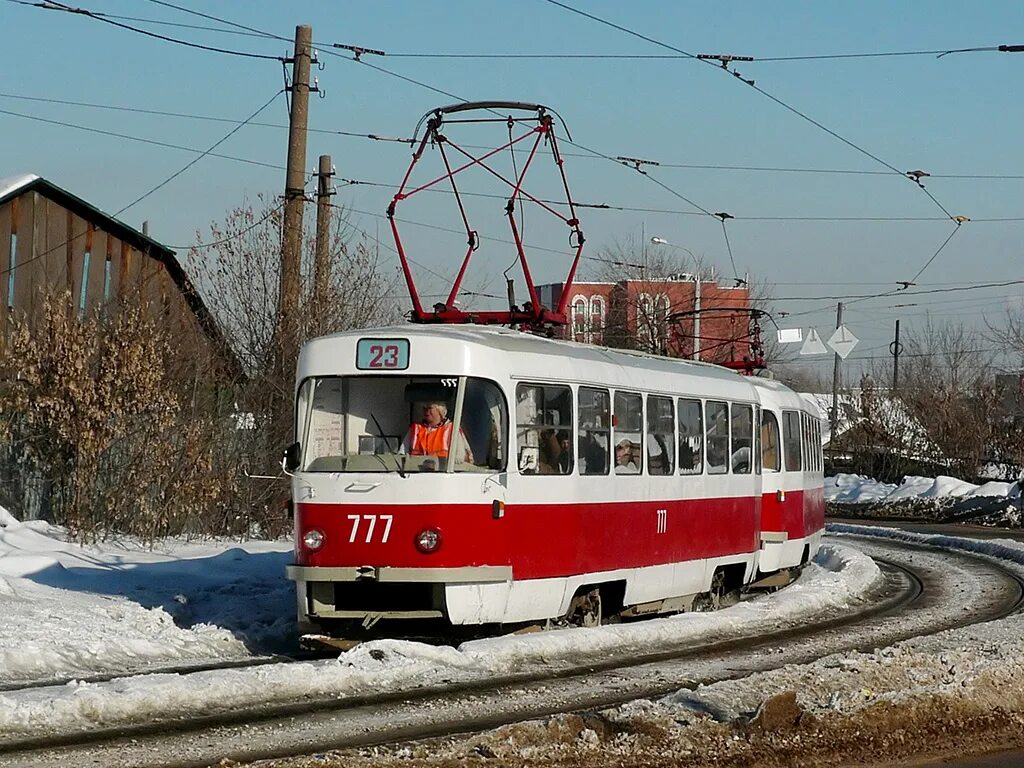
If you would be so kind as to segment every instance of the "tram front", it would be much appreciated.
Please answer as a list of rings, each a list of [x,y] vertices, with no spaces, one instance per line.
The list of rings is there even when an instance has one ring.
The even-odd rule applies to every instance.
[[[295,518],[295,562],[288,567],[288,577],[296,582],[299,630],[344,637],[364,635],[378,623],[400,633],[411,630],[411,623],[475,624],[501,621],[512,576],[503,520],[507,481],[508,409],[505,391],[494,375],[503,369],[499,356],[485,346],[466,342],[471,333],[405,326],[378,331],[340,334],[307,342],[300,355],[296,382],[295,443],[287,452],[286,465],[292,476],[292,495]]]

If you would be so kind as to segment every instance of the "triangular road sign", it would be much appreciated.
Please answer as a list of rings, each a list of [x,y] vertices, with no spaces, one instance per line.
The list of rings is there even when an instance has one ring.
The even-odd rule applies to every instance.
[[[800,350],[800,355],[808,355],[827,354],[827,349],[815,329],[811,328],[808,332],[804,342]]]
[[[841,359],[845,359],[855,347],[858,343],[859,339],[853,335],[845,325],[840,325],[829,339],[827,343]]]

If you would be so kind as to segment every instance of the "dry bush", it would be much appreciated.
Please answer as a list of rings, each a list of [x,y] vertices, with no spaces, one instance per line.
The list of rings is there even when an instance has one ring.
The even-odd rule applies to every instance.
[[[190,398],[170,369],[174,348],[154,313],[141,304],[122,305],[107,314],[97,311],[80,319],[67,292],[44,298],[41,314],[33,323],[24,318],[14,320],[8,342],[0,354],[0,406],[4,415],[0,428],[25,477],[30,476],[45,487],[49,520],[64,525],[80,540],[94,540],[116,531],[152,539],[162,536],[209,529],[208,512],[221,497],[226,483],[214,463],[209,420],[195,419],[198,398]],[[18,500],[17,489],[8,487],[5,496]],[[9,485],[15,475],[4,473]]]

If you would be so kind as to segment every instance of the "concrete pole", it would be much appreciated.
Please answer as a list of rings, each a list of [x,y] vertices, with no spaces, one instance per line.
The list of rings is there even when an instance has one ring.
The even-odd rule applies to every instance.
[[[700,331],[701,333],[701,284],[702,280],[699,272],[695,274],[694,287],[694,312],[693,333],[694,337],[693,344],[693,359],[698,361],[700,360],[701,342]],[[695,269],[699,268],[695,263]]]
[[[314,322],[319,325],[325,312],[330,276],[330,263],[329,258],[331,211],[330,199],[333,194],[331,182],[334,173],[330,155],[321,155],[319,159],[318,178],[316,234],[314,265],[314,286],[311,310]]]
[[[900,319],[895,320],[895,338],[892,346],[893,360],[893,384],[892,386],[894,394],[898,392],[899,355],[901,351],[900,336]]]
[[[834,356],[834,365],[832,389],[832,405],[830,415],[830,423],[831,435],[830,442],[835,439],[838,416],[838,392],[841,358],[837,352]],[[843,303],[839,302],[837,306],[837,315],[836,326],[837,330],[842,324]]]
[[[280,362],[285,372],[293,366],[297,350],[297,318],[300,290],[300,268],[303,228],[305,173],[312,30],[308,25],[296,26],[295,43],[292,64],[291,108],[285,192],[284,227],[278,308],[279,312],[278,343]]]

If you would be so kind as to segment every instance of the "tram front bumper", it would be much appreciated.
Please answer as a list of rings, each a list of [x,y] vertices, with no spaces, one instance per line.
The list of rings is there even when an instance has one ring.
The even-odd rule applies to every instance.
[[[390,582],[465,583],[490,583],[512,581],[512,566],[476,566],[439,568],[383,567],[366,566],[354,567],[320,567],[289,565],[286,568],[287,579],[298,582],[344,582],[367,581]]]
[[[512,582],[511,566],[480,566],[441,568],[380,567],[371,566],[353,567],[320,567],[289,565],[286,571],[288,578],[296,582],[300,623],[328,619],[354,619],[369,622],[384,618],[403,620],[441,618],[447,615],[445,589],[447,585],[496,584]]]

